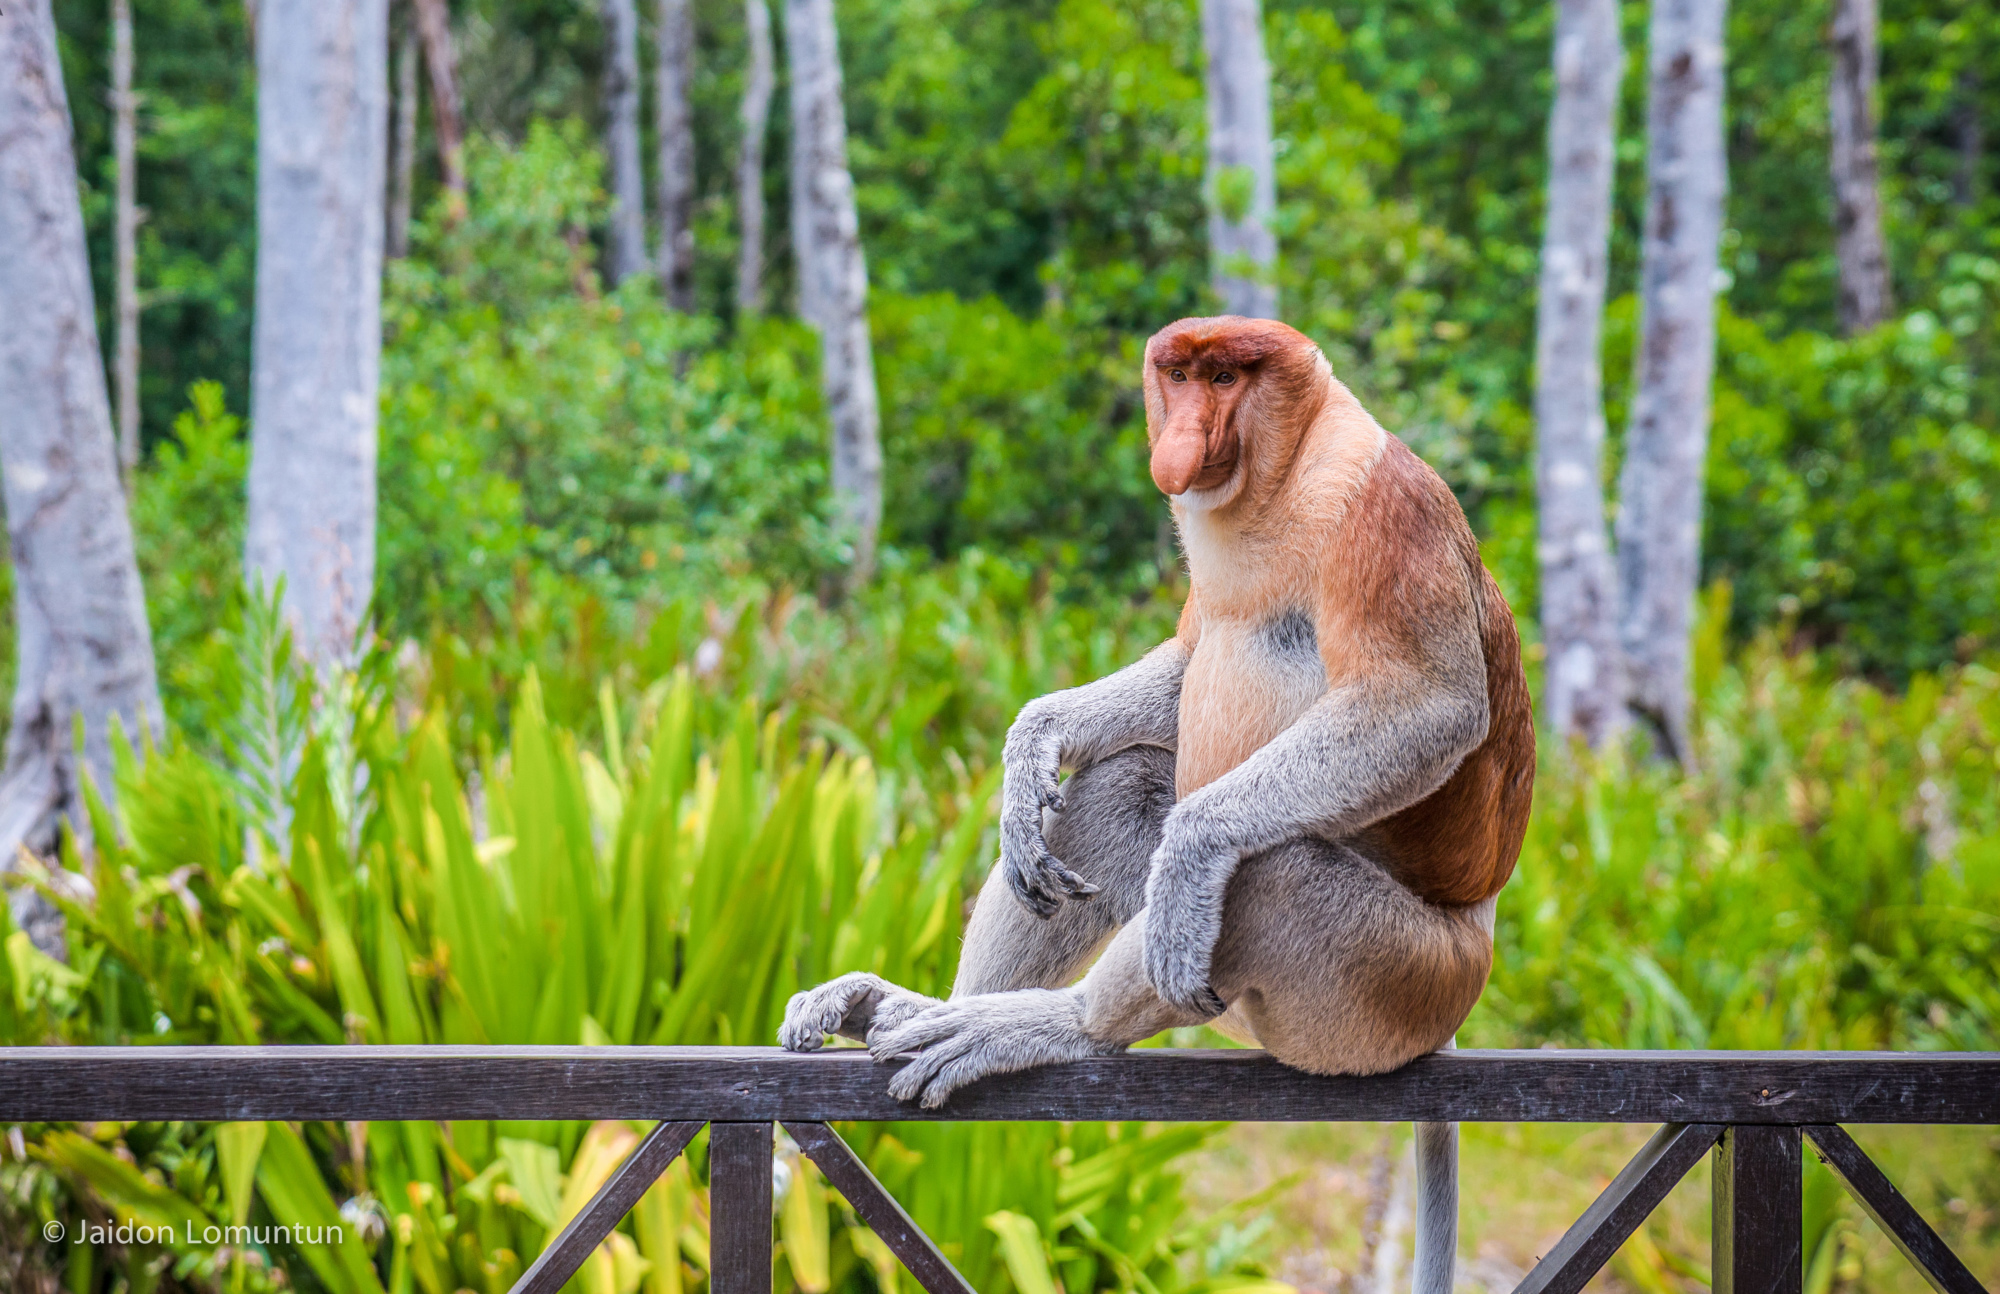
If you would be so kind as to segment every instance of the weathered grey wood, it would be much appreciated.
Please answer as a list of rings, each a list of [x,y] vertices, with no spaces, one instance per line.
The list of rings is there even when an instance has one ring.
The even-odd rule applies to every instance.
[[[789,1121],[783,1125],[806,1154],[882,1241],[899,1259],[929,1294],[975,1294],[972,1287],[878,1180],[833,1128],[824,1123]]]
[[[1722,1126],[1707,1124],[1667,1124],[1657,1131],[1547,1255],[1541,1259],[1517,1288],[1514,1294],[1577,1294],[1697,1162],[1709,1152],[1723,1132]]]
[[[1801,1131],[1866,1212],[1940,1294],[1984,1294],[1982,1285],[1843,1128],[1827,1125],[1807,1125]]]
[[[1802,1158],[1800,1136],[1797,1127],[1737,1126],[1726,1129],[1716,1151],[1712,1187],[1712,1252],[1713,1294],[1800,1294],[1803,1280],[1802,1237]]]
[[[683,1151],[703,1126],[699,1120],[659,1123],[617,1169],[584,1208],[542,1252],[512,1288],[511,1294],[556,1294],[669,1165]]]
[[[1423,1058],[1393,1073],[1365,1078],[1321,1078],[1285,1068],[1260,1051],[1156,1051],[1048,1067],[975,1082],[934,1112],[897,1102],[885,1090],[893,1066],[877,1066],[859,1049],[800,1055],[771,1048],[436,1047],[0,1048],[0,1121],[548,1118],[623,1118],[755,1120],[1203,1120],[1223,1116],[1246,1121],[1479,1121],[1777,1123],[2000,1123],[2000,1053],[1928,1053],[1517,1051],[1465,1050]]]
[[[712,1124],[709,1145],[710,1179],[710,1294],[770,1294],[772,1287],[773,1123],[761,1122],[719,1122]]]

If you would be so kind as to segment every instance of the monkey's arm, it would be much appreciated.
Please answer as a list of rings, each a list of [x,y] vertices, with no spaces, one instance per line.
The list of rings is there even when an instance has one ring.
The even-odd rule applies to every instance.
[[[1012,891],[1031,911],[1044,918],[1054,914],[1066,898],[1088,898],[1096,889],[1050,853],[1041,833],[1043,808],[1061,808],[1060,771],[1085,767],[1135,745],[1153,745],[1175,750],[1181,686],[1190,651],[1177,637],[1161,644],[1133,665],[1092,683],[1041,697],[1024,706],[1008,733],[1004,748],[1001,823],[1001,863]]]
[[[1426,657],[1332,689],[1292,725],[1232,771],[1180,802],[1169,815],[1148,877],[1146,969],[1149,980],[1168,1004],[1218,1015],[1225,1007],[1209,985],[1210,958],[1220,932],[1225,886],[1241,860],[1303,835],[1339,840],[1422,799],[1438,789],[1486,736],[1490,719],[1484,665],[1473,625],[1471,643],[1450,643]]]

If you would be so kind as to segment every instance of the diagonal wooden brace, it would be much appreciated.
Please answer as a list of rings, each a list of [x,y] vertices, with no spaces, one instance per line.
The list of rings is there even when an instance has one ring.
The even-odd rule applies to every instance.
[[[624,1161],[591,1200],[534,1261],[512,1288],[509,1294],[557,1294],[587,1258],[629,1212],[645,1192],[705,1125],[699,1121],[659,1123]]]
[[[974,1294],[973,1288],[879,1182],[835,1130],[825,1123],[787,1121],[783,1125],[798,1145],[929,1294]]]
[[[1513,1294],[1577,1294],[1618,1248],[1636,1230],[1694,1164],[1700,1161],[1723,1134],[1722,1125],[1668,1124],[1661,1127],[1546,1256],[1542,1257]]]
[[[1968,1269],[1844,1129],[1833,1125],[1806,1125],[1801,1130],[1849,1192],[1939,1294],[1983,1294],[1983,1288]]]

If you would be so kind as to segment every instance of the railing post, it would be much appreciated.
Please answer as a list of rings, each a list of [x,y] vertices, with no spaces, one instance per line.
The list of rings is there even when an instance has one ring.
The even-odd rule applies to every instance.
[[[1802,1150],[1799,1129],[1790,1126],[1741,1125],[1729,1127],[1715,1150],[1712,1195],[1713,1221],[1712,1240],[1713,1294],[1802,1294]]]
[[[773,1130],[772,1122],[717,1122],[710,1124],[711,1294],[771,1294],[773,1251]]]

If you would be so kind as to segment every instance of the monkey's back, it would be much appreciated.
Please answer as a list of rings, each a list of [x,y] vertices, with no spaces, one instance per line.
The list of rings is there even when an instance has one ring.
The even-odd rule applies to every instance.
[[[1477,903],[1498,893],[1511,875],[1524,840],[1532,797],[1535,760],[1533,717],[1514,616],[1495,580],[1479,558],[1477,543],[1455,497],[1433,470],[1392,435],[1367,487],[1374,499],[1360,501],[1358,523],[1388,524],[1401,540],[1399,570],[1382,571],[1381,605],[1402,604],[1416,631],[1423,628],[1425,607],[1411,604],[1410,588],[1420,590],[1432,580],[1470,582],[1485,670],[1490,724],[1485,738],[1433,794],[1372,825],[1365,834],[1366,845],[1404,884],[1429,902],[1452,905]]]

